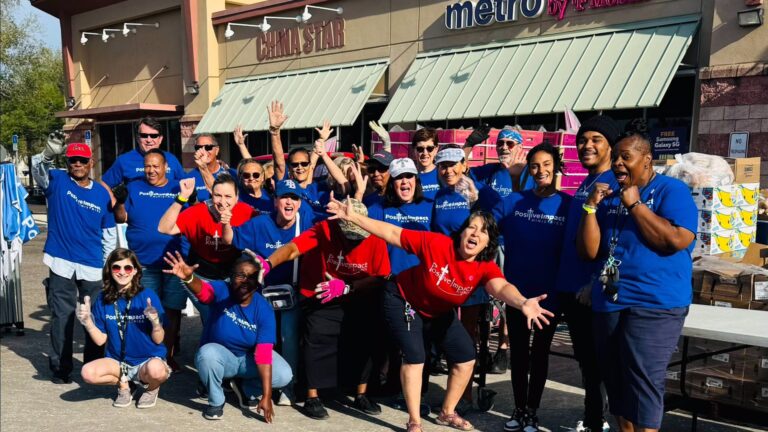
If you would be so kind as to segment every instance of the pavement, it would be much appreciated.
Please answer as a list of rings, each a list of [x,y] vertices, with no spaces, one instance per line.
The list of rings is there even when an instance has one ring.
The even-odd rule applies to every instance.
[[[82,364],[82,328],[76,325],[75,370],[72,384],[52,384],[48,370],[47,355],[49,347],[49,314],[41,282],[49,271],[42,263],[42,253],[45,237],[44,233],[24,246],[23,266],[24,336],[18,336],[13,332],[1,332],[0,345],[0,431],[86,431],[107,429],[118,431],[207,431],[214,427],[219,431],[241,431],[246,429],[285,431],[402,431],[408,416],[403,412],[384,405],[382,415],[374,417],[359,413],[339,403],[327,403],[331,419],[323,421],[312,420],[304,416],[298,407],[276,407],[275,421],[271,426],[263,423],[257,415],[239,409],[235,396],[229,393],[222,420],[214,422],[202,418],[202,411],[207,402],[196,397],[195,390],[197,378],[192,357],[201,331],[199,317],[183,317],[181,353],[178,359],[183,371],[175,374],[161,389],[158,403],[153,409],[139,410],[133,406],[123,409],[113,408],[110,403],[116,392],[115,387],[86,385],[78,375]],[[538,413],[542,431],[557,432],[572,430],[582,413],[583,398],[578,367],[572,359],[551,356],[549,378]],[[498,392],[494,406],[489,412],[472,412],[466,416],[478,430],[500,432],[513,407],[509,375],[488,375],[488,388]],[[665,414],[662,431],[690,431],[690,415],[678,411]],[[705,419],[699,419],[699,432],[757,431],[762,429],[731,425]],[[445,376],[432,377],[426,401],[438,409],[446,384]],[[552,348],[568,352],[570,343],[566,332],[559,330]],[[424,431],[446,431],[450,429],[434,423],[435,413],[424,421]],[[36,218],[44,228],[45,218],[41,215]]]

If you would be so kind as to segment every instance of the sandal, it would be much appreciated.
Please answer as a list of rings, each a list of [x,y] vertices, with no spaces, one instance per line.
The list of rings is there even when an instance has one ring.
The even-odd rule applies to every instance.
[[[417,423],[407,422],[406,425],[406,432],[424,432],[421,423]]]
[[[474,429],[473,425],[469,422],[461,417],[458,413],[447,414],[441,411],[440,415],[436,419],[436,423],[440,425],[452,427],[452,428],[464,431],[469,431]]]

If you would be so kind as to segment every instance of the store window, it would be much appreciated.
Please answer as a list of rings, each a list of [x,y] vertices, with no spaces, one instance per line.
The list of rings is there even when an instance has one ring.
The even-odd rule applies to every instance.
[[[98,130],[101,146],[101,153],[102,173],[107,171],[114,163],[118,156],[131,150],[136,147],[135,132],[137,122],[124,122],[126,123],[98,124]],[[171,152],[175,156],[180,159],[181,157],[181,146],[180,125],[178,119],[167,119],[163,120],[159,120],[162,126],[164,139],[160,149]]]

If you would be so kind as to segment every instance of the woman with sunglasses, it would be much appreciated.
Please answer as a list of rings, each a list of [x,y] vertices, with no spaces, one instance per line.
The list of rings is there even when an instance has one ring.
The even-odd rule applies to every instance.
[[[145,388],[137,403],[137,408],[150,408],[155,406],[160,386],[170,377],[171,369],[165,362],[166,349],[163,343],[164,335],[163,325],[164,313],[160,300],[153,290],[145,289],[141,283],[142,272],[138,259],[134,253],[127,249],[117,248],[110,254],[103,269],[103,289],[91,306],[89,295],[77,309],[77,317],[93,340],[100,346],[106,344],[106,357],[86,363],[81,372],[84,381],[89,384],[118,386],[118,394],[113,403],[114,407],[123,408],[132,404],[133,396],[129,386],[130,382]]]
[[[395,339],[403,354],[401,377],[409,418],[406,427],[408,432],[422,432],[419,408],[426,343],[433,340],[443,349],[451,367],[446,394],[436,423],[461,430],[472,430],[473,426],[455,412],[457,404],[472,375],[475,361],[475,348],[471,339],[457,318],[455,310],[481,286],[490,294],[521,310],[528,320],[528,325],[539,327],[554,315],[538,306],[547,295],[525,299],[513,285],[506,281],[494,261],[497,247],[498,228],[491,214],[482,211],[473,213],[449,236],[437,233],[412,231],[353,212],[348,204],[333,200],[327,209],[334,217],[353,224],[394,246],[416,255],[421,263],[402,272],[386,286],[382,298],[385,320],[391,335]]]
[[[386,151],[382,150],[373,154],[366,164],[366,169],[368,176],[370,186],[369,190],[363,199],[363,203],[369,207],[376,203],[379,203],[383,198],[386,187],[390,179],[389,167],[394,158],[392,154]]]
[[[664,411],[665,370],[678,341],[691,300],[692,252],[697,230],[698,212],[687,186],[679,180],[655,173],[653,169],[651,145],[645,133],[644,121],[632,122],[627,135],[618,141],[612,151],[612,170],[620,189],[613,191],[607,183],[596,183],[585,204],[577,237],[577,250],[582,257],[602,263],[601,270],[592,287],[593,328],[598,359],[608,396],[610,412],[615,415],[622,431],[640,430],[651,431],[659,429]]]
[[[433,128],[426,127],[416,131],[412,139],[411,153],[411,157],[415,163],[418,171],[424,197],[433,201],[440,187],[436,166],[434,161],[438,148],[438,140],[437,131]]]
[[[271,197],[263,187],[265,178],[263,166],[257,160],[250,158],[242,159],[238,166],[237,171],[240,191],[239,196],[239,200],[249,205],[256,211],[267,213],[273,211],[273,201]]]
[[[549,299],[542,304],[549,310],[555,310],[556,269],[559,263],[571,197],[565,193],[557,191],[555,176],[560,170],[560,158],[558,150],[548,144],[539,144],[527,154],[527,169],[536,184],[536,189],[513,193],[503,200],[502,216],[499,221],[505,243],[504,275],[525,297],[547,295]],[[517,310],[507,307],[506,312],[510,352],[510,371],[516,409],[503,428],[507,431],[517,431],[534,432],[539,430],[537,412],[547,377],[549,349],[556,327],[555,322],[534,330],[531,343],[531,330],[527,324],[527,318]]]

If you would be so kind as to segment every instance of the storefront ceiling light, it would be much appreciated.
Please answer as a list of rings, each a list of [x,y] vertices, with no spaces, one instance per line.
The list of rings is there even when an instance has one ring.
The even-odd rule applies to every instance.
[[[297,16],[293,18],[287,17],[268,16],[264,16],[263,21],[261,25],[262,31],[264,32],[268,31],[271,27],[271,26],[272,25],[268,24],[267,19],[271,19],[286,20],[294,21],[298,23],[300,23],[302,19],[301,16]]]
[[[157,22],[153,23],[124,23],[123,26],[122,33],[124,37],[128,37],[129,33],[136,33],[136,29],[134,28],[129,28],[129,26],[148,26],[152,27],[159,28],[159,24],[160,23]]]
[[[753,8],[751,9],[742,10],[737,12],[738,22],[739,26],[746,27],[759,26],[763,24],[764,8]]]
[[[83,46],[84,45],[88,42],[88,39],[86,35],[90,35],[101,36],[101,33],[89,32],[81,32],[81,37],[80,42]]]
[[[313,8],[323,10],[336,12],[340,16],[343,12],[343,7],[334,8],[330,8],[310,5],[306,5],[303,12],[300,16],[300,21],[305,23],[309,21],[312,17],[311,13],[309,12],[309,8]]]
[[[234,26],[248,27],[259,28],[264,32],[266,31],[263,26],[267,23],[265,22],[262,24],[255,24],[233,23],[228,23],[226,30],[224,35],[226,39],[232,38],[235,34],[232,28]],[[272,26],[267,25],[267,29]]]
[[[102,30],[101,38],[104,43],[107,43],[110,37],[114,37],[114,35],[111,35],[107,33],[110,32],[120,32],[123,30],[117,29],[112,29],[106,28]]]

